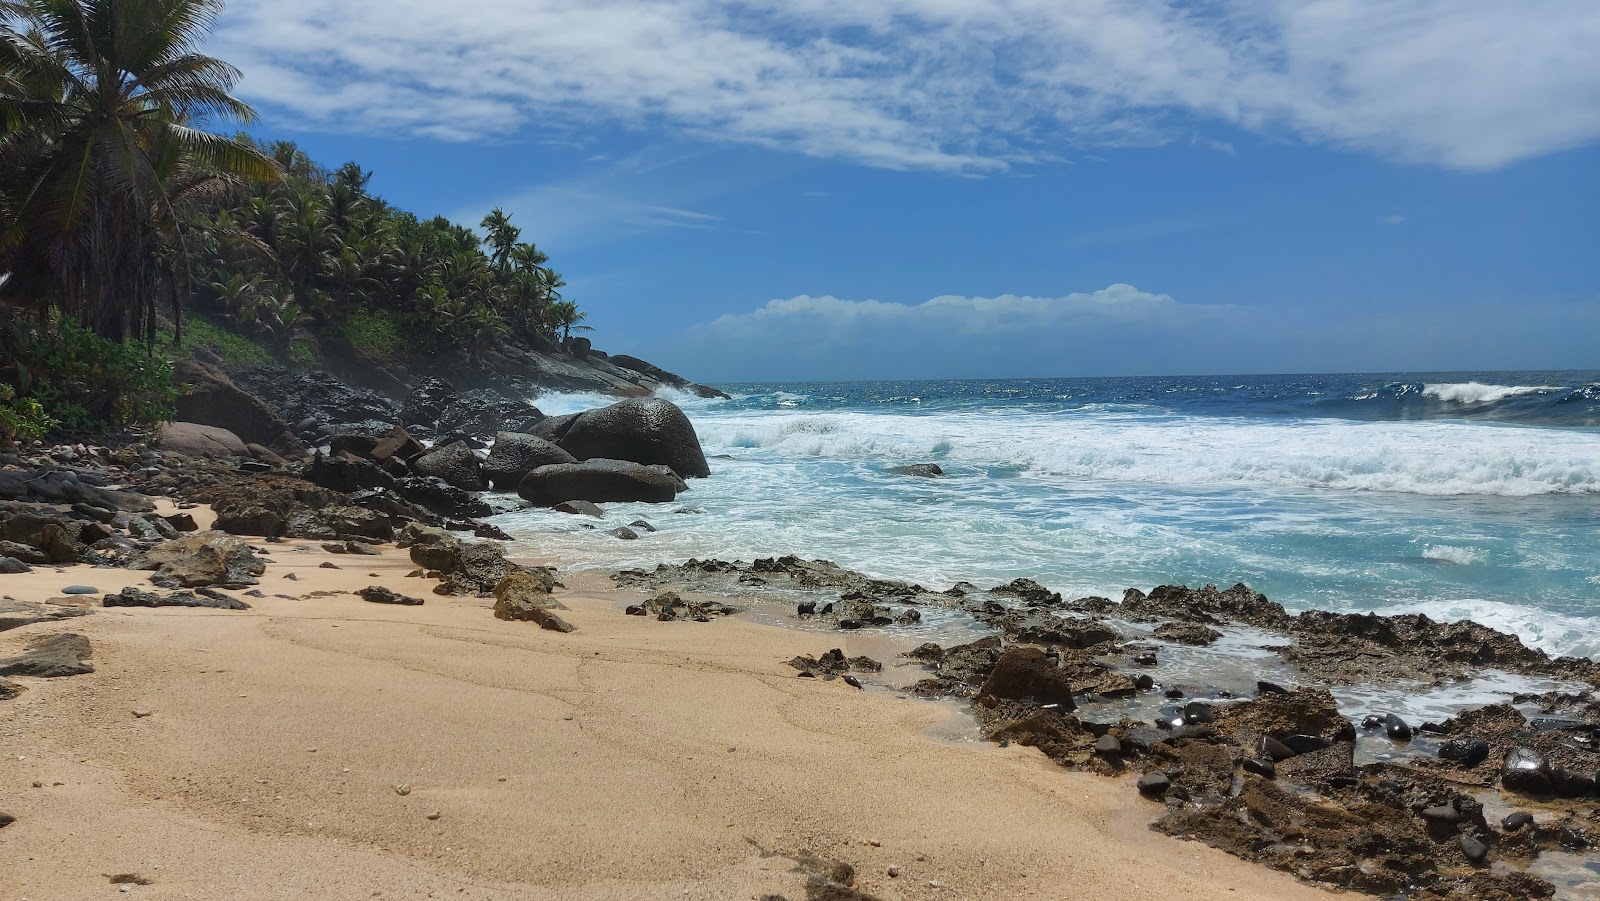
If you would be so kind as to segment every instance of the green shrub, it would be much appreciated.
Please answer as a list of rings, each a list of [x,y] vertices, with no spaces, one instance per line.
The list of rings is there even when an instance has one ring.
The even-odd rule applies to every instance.
[[[352,346],[379,359],[394,360],[401,358],[410,343],[405,331],[393,316],[384,311],[361,307],[351,312],[342,325],[343,333]]]
[[[207,349],[230,366],[239,367],[264,366],[277,362],[272,352],[261,344],[240,334],[228,330],[196,315],[189,315],[184,318],[184,336],[182,348],[191,355],[194,349]]]
[[[0,439],[7,443],[22,440],[39,439],[60,423],[47,414],[39,402],[31,398],[18,398],[15,388],[11,384],[0,383]]]
[[[173,363],[144,344],[114,342],[68,322],[57,322],[47,326],[30,323],[15,326],[17,393],[41,405],[67,430],[89,432],[120,431],[134,425],[150,425],[173,420],[177,393],[172,383]]]

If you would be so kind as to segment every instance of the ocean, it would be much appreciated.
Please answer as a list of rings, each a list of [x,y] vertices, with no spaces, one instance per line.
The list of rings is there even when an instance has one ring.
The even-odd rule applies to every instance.
[[[1441,620],[1475,619],[1554,653],[1600,656],[1600,371],[725,384],[731,401],[672,395],[692,418],[714,472],[670,505],[609,505],[604,524],[541,510],[517,511],[495,520],[519,539],[515,552],[558,557],[599,572],[697,558],[742,559],[794,554],[941,590],[960,579],[987,586],[1027,576],[1069,596],[1119,596],[1126,587],[1246,583],[1292,609],[1426,613]],[[549,415],[610,403],[600,396],[547,395],[534,400]],[[643,518],[660,531],[621,542],[604,531]],[[932,480],[897,474],[894,467],[936,462],[947,476]]]

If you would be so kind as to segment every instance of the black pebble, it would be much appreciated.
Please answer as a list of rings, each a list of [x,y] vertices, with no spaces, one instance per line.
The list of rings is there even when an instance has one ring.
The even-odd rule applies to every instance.
[[[1515,832],[1526,826],[1531,825],[1535,822],[1532,814],[1525,812],[1515,812],[1506,816],[1502,821],[1502,825],[1505,830],[1509,832]]]
[[[862,689],[863,687],[861,682],[855,677],[851,675],[845,675],[843,678],[847,684],[858,689]]]

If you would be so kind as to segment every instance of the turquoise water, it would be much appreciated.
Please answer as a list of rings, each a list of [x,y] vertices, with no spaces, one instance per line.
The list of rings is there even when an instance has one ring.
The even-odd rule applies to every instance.
[[[558,514],[530,510],[501,517],[529,552],[553,554],[599,569],[710,557],[746,559],[793,553],[940,588],[960,579],[991,585],[1025,575],[1068,594],[1118,595],[1127,586],[1246,582],[1293,609],[1421,611],[1442,619],[1474,618],[1558,653],[1600,654],[1600,372],[1535,372],[1196,378],[725,385],[733,401],[673,397],[690,413],[715,472],[668,508],[622,504],[607,511],[617,526],[644,517],[661,531],[624,543]],[[599,397],[545,396],[535,401],[549,414],[602,405]],[[933,481],[894,474],[896,465],[938,462],[948,477]]]

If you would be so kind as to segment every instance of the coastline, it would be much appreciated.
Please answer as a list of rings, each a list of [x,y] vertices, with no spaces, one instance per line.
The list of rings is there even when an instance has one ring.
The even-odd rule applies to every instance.
[[[0,710],[0,753],[16,760],[4,808],[18,820],[0,834],[19,898],[96,897],[123,873],[152,881],[131,890],[157,898],[385,897],[584,898],[805,896],[791,856],[806,852],[853,865],[860,890],[888,899],[1058,897],[1066,887],[1099,897],[1317,898],[1329,893],[1203,846],[1148,831],[1156,810],[1119,782],[1059,769],[1031,748],[951,743],[931,736],[941,708],[830,682],[796,679],[783,660],[826,650],[818,636],[732,617],[708,624],[666,623],[620,615],[618,593],[583,588],[557,594],[577,632],[562,635],[492,617],[492,601],[428,596],[422,607],[384,607],[345,594],[371,584],[422,595],[403,551],[365,559],[327,553],[306,541],[275,544],[252,611],[115,609],[0,635],[6,654],[43,634],[78,631],[93,642],[96,673],[66,679],[25,681],[28,690]],[[83,568],[8,578],[6,592],[19,600],[45,601],[70,580],[110,591],[145,582],[143,572]],[[274,596],[340,593],[292,601]]]

